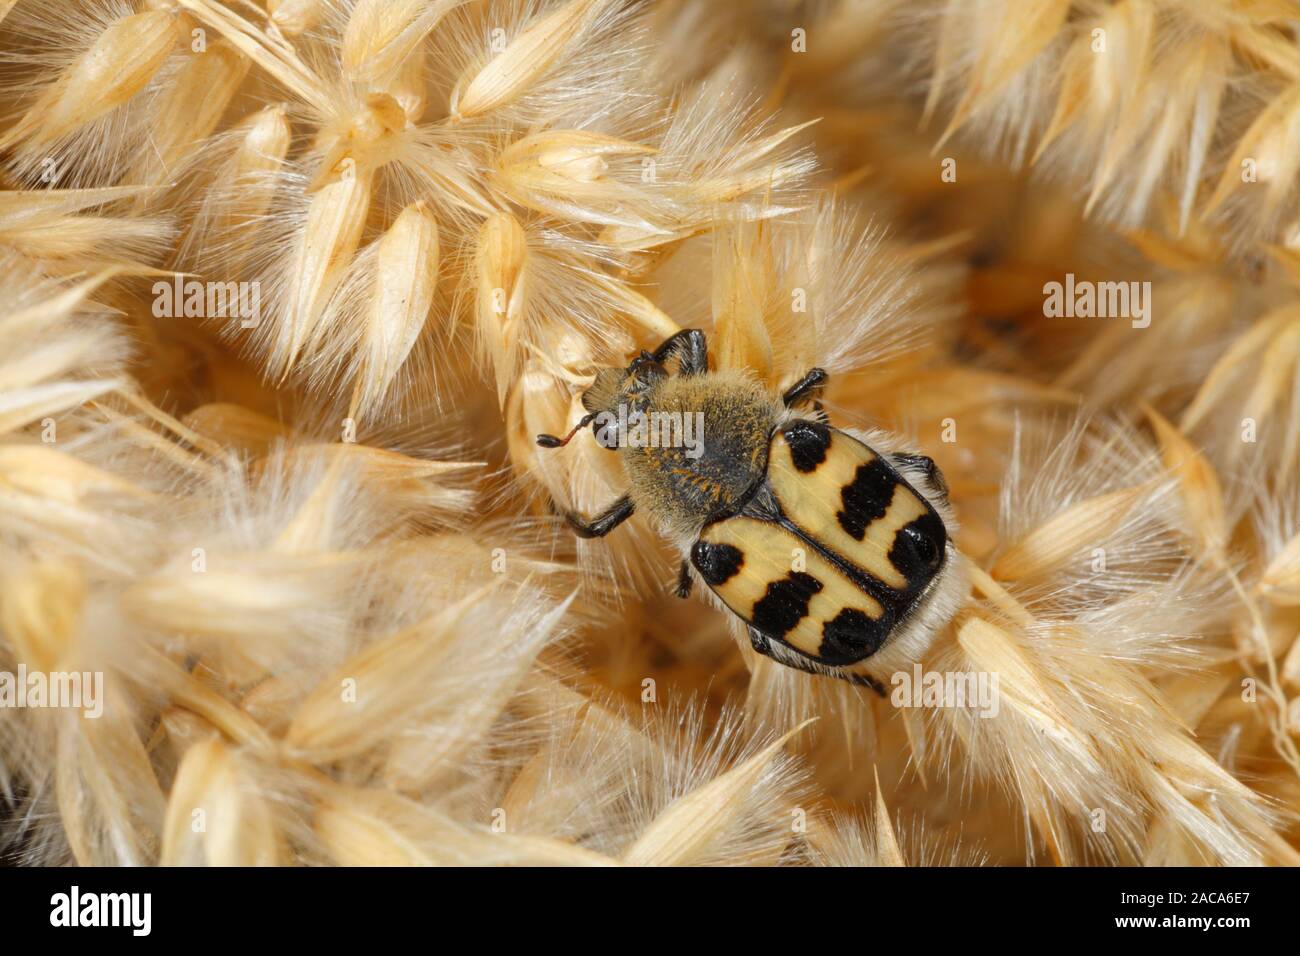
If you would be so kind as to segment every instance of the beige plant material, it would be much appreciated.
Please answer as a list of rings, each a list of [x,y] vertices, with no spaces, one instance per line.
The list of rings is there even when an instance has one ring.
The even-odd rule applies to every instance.
[[[175,47],[180,35],[179,19],[172,13],[160,10],[149,10],[119,19],[99,37],[94,45],[48,87],[23,117],[0,137],[0,146],[8,147],[22,139],[33,149],[51,143],[130,100],[151,80]]]
[[[396,73],[417,48],[423,38],[459,0],[440,0],[430,3],[425,0],[361,0],[353,7],[342,41],[343,67],[355,79],[372,79]]]
[[[451,111],[454,117],[466,119],[486,114],[509,104],[525,93],[533,82],[546,72],[581,34],[586,26],[610,0],[569,0],[564,5],[533,22],[500,52],[472,76],[463,78],[452,96]]]
[[[498,402],[504,407],[505,395],[515,378],[522,324],[526,320],[528,304],[529,249],[525,231],[515,218],[504,212],[488,218],[480,228],[475,255],[475,269],[477,276],[477,334],[494,370]]]
[[[365,337],[365,349],[359,373],[362,390],[356,399],[362,408],[378,403],[393,383],[428,319],[437,281],[440,256],[438,226],[432,212],[424,202],[417,202],[405,208],[378,242],[375,269],[376,290],[371,302]]]
[[[274,368],[287,375],[302,351],[314,345],[319,335],[319,323],[329,297],[337,286],[360,241],[370,203],[371,181],[367,174],[353,172],[323,186],[311,199],[306,223],[297,249],[287,312],[287,324],[278,343]]]
[[[725,4],[617,0],[82,3],[0,2],[0,341],[0,666],[102,673],[102,718],[55,708],[0,708],[0,862],[90,865],[1297,865],[1300,842],[1300,428],[1300,198],[1293,176],[1299,67],[1291,4],[1144,0],[1007,4],[986,0],[813,4],[799,14],[808,47],[791,44],[789,4],[762,0],[751,16]],[[689,601],[672,596],[679,556],[641,513],[598,541],[575,540],[556,512],[599,513],[628,488],[620,457],[581,432],[562,450],[536,444],[579,423],[595,375],[690,327],[706,331],[712,368],[752,377],[775,396],[815,366],[830,372],[824,413],[884,454],[929,455],[946,476],[957,581],[906,663],[926,674],[996,677],[994,714],[977,700],[914,702],[786,667],[757,654],[699,581]],[[1047,315],[1044,284],[1070,273],[1083,282],[1151,282],[1152,322]],[[156,282],[257,288],[258,316],[162,314]]]
[[[677,800],[650,824],[622,859],[628,865],[690,865],[708,851],[712,843],[732,822],[741,805],[739,797],[753,788],[769,763],[792,736],[802,729],[802,725],[784,735],[744,762],[704,786]]]

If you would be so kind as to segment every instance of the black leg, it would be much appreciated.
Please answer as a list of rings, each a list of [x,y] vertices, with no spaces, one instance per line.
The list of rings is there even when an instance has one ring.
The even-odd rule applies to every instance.
[[[683,559],[680,566],[678,580],[675,590],[676,596],[683,599],[688,598],[692,590],[693,580],[690,574],[688,561]]]
[[[811,395],[818,394],[830,378],[822,368],[814,368],[805,374],[803,378],[786,390],[782,397],[783,402],[786,407],[792,407]]]
[[[586,519],[574,512],[566,512],[564,516],[578,537],[583,538],[595,538],[605,536],[634,514],[634,506],[630,498],[625,495],[608,508],[592,519]]]
[[[779,659],[773,656],[770,639],[752,626],[748,626],[747,630],[753,649],[759,654],[771,658],[778,664],[818,676],[831,677],[845,680],[854,685],[868,687],[876,692],[879,696],[885,697],[884,687],[866,675],[842,674],[830,674],[816,669],[811,661],[806,661],[795,653]]]
[[[663,364],[673,353],[679,356],[679,374],[688,376],[708,372],[707,343],[704,331],[696,329],[685,329],[675,334],[663,342],[653,354],[654,361]]]
[[[895,460],[920,469],[924,471],[928,481],[937,492],[945,503],[949,501],[948,488],[945,478],[933,459],[928,456],[902,453],[894,453],[891,457]]]

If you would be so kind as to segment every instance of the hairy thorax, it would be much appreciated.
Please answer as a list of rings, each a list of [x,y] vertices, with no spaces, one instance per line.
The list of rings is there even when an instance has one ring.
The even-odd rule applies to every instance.
[[[676,537],[693,537],[708,519],[733,508],[762,477],[766,468],[770,435],[781,416],[781,405],[753,380],[733,373],[710,373],[705,375],[665,378],[634,402],[635,410],[645,414],[646,428],[637,436],[631,429],[620,452],[633,503]]]

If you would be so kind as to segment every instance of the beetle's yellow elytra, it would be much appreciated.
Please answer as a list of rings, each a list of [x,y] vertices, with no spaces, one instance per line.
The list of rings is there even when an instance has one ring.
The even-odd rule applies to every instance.
[[[803,531],[875,579],[898,591],[918,583],[890,557],[901,529],[930,512],[928,504],[908,486],[870,448],[842,432],[827,428],[816,437],[824,443],[824,458],[808,453],[809,441],[804,441],[796,454],[787,432],[779,431],[773,438],[768,477],[787,517]]]
[[[741,556],[734,568],[718,563],[724,570],[705,579],[728,607],[743,618],[762,626],[764,631],[809,656],[822,658],[827,627],[848,610],[871,622],[881,621],[885,608],[824,557],[797,536],[776,523],[740,516],[708,526],[699,538],[717,554]]]

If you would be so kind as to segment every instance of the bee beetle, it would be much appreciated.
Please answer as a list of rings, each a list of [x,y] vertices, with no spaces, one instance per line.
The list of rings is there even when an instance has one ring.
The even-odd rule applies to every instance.
[[[566,436],[538,435],[538,445],[557,449],[594,422],[601,445],[618,449],[629,491],[592,519],[567,511],[566,520],[581,538],[603,537],[639,510],[650,516],[683,553],[676,594],[688,597],[696,573],[723,605],[744,622],[754,650],[785,665],[869,686],[881,693],[889,674],[919,659],[935,629],[953,616],[960,593],[959,557],[949,538],[951,515],[944,478],[928,456],[880,452],[849,432],[832,427],[817,397],[828,382],[827,372],[815,367],[778,397],[741,371],[709,372],[706,337],[701,330],[688,329],[671,336],[653,353],[643,351],[625,368],[602,368],[581,398],[586,413]],[[663,436],[662,422],[682,422],[687,415],[703,429],[696,447],[644,438]],[[639,441],[626,424],[632,420],[642,428]]]

